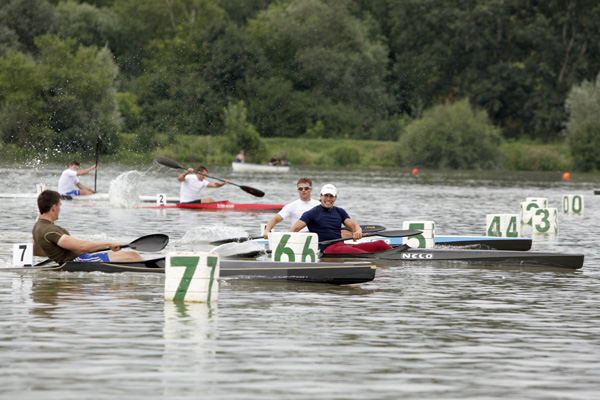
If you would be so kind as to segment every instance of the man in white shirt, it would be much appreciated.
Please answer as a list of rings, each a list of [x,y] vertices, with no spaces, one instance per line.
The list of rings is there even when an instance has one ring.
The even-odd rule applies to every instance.
[[[70,162],[70,167],[62,172],[58,185],[58,192],[64,196],[90,195],[96,192],[90,188],[85,186],[79,181],[78,176],[87,175],[90,171],[99,169],[96,165],[80,171],[80,164],[76,159]]]
[[[178,181],[182,182],[180,192],[180,203],[212,203],[215,201],[210,197],[199,199],[200,191],[206,187],[218,188],[228,183],[228,180],[217,183],[205,181],[205,175],[208,171],[206,167],[200,165],[196,171],[192,167],[177,177]]]
[[[274,227],[278,223],[285,219],[290,221],[292,225],[301,217],[303,213],[311,209],[316,206],[320,205],[319,201],[311,199],[312,187],[312,180],[306,177],[298,179],[297,188],[299,196],[299,199],[286,205],[267,223],[263,236],[266,239],[268,239],[268,234]],[[308,228],[301,230],[304,231],[308,231]]]

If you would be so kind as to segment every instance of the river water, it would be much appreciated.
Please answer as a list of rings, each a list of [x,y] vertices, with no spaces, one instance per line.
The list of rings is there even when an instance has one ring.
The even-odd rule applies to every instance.
[[[560,211],[562,194],[584,194],[584,215],[559,215],[559,236],[534,236],[533,250],[583,253],[586,257],[584,268],[576,272],[538,269],[473,266],[445,263],[383,264],[373,282],[352,286],[220,281],[219,304],[172,304],[163,301],[163,276],[129,274],[0,272],[0,399],[262,399],[596,399],[600,390],[600,236],[600,198],[592,191],[600,186],[598,176],[574,174],[570,181],[563,181],[560,174],[421,171],[417,176],[398,170],[350,170],[294,169],[286,175],[232,173],[229,167],[214,168],[208,174],[264,190],[267,196],[258,200],[233,185],[204,191],[213,197],[238,202],[285,203],[296,199],[295,180],[306,175],[314,179],[315,194],[324,183],[333,183],[339,188],[338,202],[358,223],[383,225],[391,229],[402,229],[403,220],[435,220],[437,234],[485,235],[485,214],[516,213],[525,197],[544,197]],[[150,233],[167,233],[172,239],[166,250],[211,250],[208,240],[247,233],[255,236],[273,214],[130,208],[126,200],[133,194],[178,196],[177,171],[153,164],[133,168],[117,165],[101,166],[97,176],[97,188],[119,199],[90,206],[64,204],[58,223],[83,239],[128,241]],[[38,216],[34,200],[2,200],[5,214],[0,235],[0,268],[12,266],[12,245],[29,241],[31,228]],[[55,188],[63,165],[0,165],[0,193],[34,193],[37,182]],[[94,173],[81,178],[85,185],[94,187]]]

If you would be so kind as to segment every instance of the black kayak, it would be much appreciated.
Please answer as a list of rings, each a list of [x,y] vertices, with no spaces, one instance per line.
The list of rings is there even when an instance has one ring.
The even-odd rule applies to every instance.
[[[318,262],[314,263],[302,262],[282,262],[243,260],[220,260],[220,278],[267,281],[279,281],[336,284],[340,285],[362,283],[371,281],[375,278],[376,266],[371,262]],[[165,273],[165,257],[137,262],[65,262],[59,265],[7,268],[2,270],[19,271],[27,270],[36,271],[96,272],[113,273],[129,272],[144,273]]]
[[[330,254],[322,254],[320,260],[341,259],[370,259],[393,260],[412,262],[433,261],[431,262],[443,261],[485,265],[527,266],[532,267],[542,267],[578,269],[583,266],[584,254],[520,251],[475,250],[467,249],[422,249],[399,246],[390,250],[372,253]]]

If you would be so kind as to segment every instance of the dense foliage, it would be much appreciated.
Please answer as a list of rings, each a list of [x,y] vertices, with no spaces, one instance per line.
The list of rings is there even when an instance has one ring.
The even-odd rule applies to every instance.
[[[117,151],[119,132],[136,134],[141,151],[154,148],[156,134],[176,135],[223,136],[239,141],[229,144],[234,155],[249,140],[258,146],[256,156],[269,157],[260,146],[260,138],[305,138],[327,137],[400,141],[404,146],[427,142],[414,136],[428,110],[440,114],[440,106],[470,102],[472,113],[486,112],[488,122],[469,137],[487,144],[494,125],[505,139],[535,139],[546,143],[564,140],[563,129],[566,125],[573,139],[571,120],[591,118],[585,105],[564,108],[571,89],[594,79],[600,70],[600,3],[594,0],[468,0],[453,2],[438,0],[147,0],[0,0],[0,135],[3,144],[66,151],[89,148],[98,134],[105,138],[104,152]],[[438,161],[434,149],[422,149],[429,157],[420,160],[401,150],[400,162],[463,168],[487,168],[499,163],[492,152],[487,163],[448,155],[459,152],[450,141],[457,140],[441,127],[432,126],[450,147]],[[334,152],[337,157],[357,157],[344,145]],[[243,132],[232,133],[231,126],[239,122],[245,127]],[[459,118],[455,120],[457,130],[471,129]]]

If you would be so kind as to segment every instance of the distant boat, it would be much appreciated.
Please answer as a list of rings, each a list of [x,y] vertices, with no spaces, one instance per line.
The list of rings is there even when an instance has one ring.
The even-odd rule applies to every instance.
[[[266,164],[242,163],[236,162],[232,162],[232,167],[234,172],[273,172],[280,173],[284,172],[284,173],[289,171],[290,167],[289,165],[279,165],[273,166]]]

